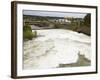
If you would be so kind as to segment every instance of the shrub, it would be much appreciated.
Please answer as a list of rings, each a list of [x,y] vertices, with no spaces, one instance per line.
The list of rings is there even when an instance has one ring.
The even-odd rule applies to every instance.
[[[25,25],[23,28],[23,39],[26,40],[31,40],[33,37],[33,35],[31,27],[29,25]]]
[[[28,40],[26,39],[31,40],[33,37],[33,35],[31,31],[27,30],[28,31],[23,31],[23,36],[24,40]]]
[[[26,25],[23,27],[23,31],[27,31],[28,30],[32,32],[31,26],[30,25]]]
[[[62,24],[56,23],[54,24],[54,28],[62,28]]]

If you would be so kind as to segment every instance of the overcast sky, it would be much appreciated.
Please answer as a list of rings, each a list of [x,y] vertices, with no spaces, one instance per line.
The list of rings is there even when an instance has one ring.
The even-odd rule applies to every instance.
[[[83,17],[87,14],[85,13],[78,13],[66,12],[62,12],[48,11],[43,11],[29,10],[23,10],[23,14],[25,15],[29,15],[40,16],[44,16],[57,17],[68,17],[81,18],[85,18]]]

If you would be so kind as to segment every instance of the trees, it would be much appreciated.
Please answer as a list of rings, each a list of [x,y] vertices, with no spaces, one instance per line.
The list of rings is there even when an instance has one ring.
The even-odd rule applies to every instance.
[[[88,14],[84,17],[84,23],[87,27],[91,27],[91,16],[92,15]]]
[[[83,20],[85,21],[83,22],[81,27],[77,29],[78,32],[86,34],[90,36],[91,34],[91,15],[89,14],[87,14],[84,18]],[[84,24],[83,25],[83,23],[84,23]]]

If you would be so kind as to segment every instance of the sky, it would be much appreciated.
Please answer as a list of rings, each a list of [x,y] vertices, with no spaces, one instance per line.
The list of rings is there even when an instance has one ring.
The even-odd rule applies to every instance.
[[[46,11],[32,10],[23,10],[23,14],[25,15],[29,15],[40,16],[44,16],[57,17],[67,17],[80,18],[84,18],[86,15],[86,13],[82,13],[68,12],[62,12],[50,11]]]

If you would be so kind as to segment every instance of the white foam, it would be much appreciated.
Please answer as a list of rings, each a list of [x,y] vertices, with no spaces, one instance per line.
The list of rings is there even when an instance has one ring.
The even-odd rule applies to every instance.
[[[30,69],[45,68],[49,68],[58,67],[60,63],[61,64],[65,64],[74,63],[77,61],[78,57],[78,53],[86,55],[84,56],[90,60],[91,60],[91,40],[90,36],[85,35],[85,34],[74,32],[69,30],[59,29],[50,29],[46,30],[37,30],[37,34],[42,36],[38,37],[37,38],[27,42],[25,42],[26,46],[24,46],[25,49],[24,54],[26,54],[28,56],[27,59],[24,60],[24,68],[26,69]],[[36,45],[35,46],[35,47],[32,46]]]

